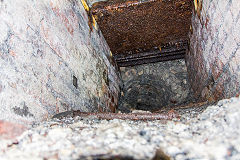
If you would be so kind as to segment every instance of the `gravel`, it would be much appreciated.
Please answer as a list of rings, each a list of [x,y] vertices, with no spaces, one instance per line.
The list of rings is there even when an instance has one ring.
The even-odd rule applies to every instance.
[[[187,114],[183,114],[181,119],[176,119],[172,121],[137,121],[119,120],[115,119],[111,121],[77,117],[74,118],[68,117],[61,119],[55,119],[37,124],[33,124],[30,129],[25,132],[13,142],[5,141],[0,141],[0,159],[91,159],[109,159],[115,157],[115,159],[137,159],[152,159],[155,155],[157,150],[161,150],[172,159],[180,160],[185,159],[239,159],[240,155],[240,98],[232,98],[220,101],[215,105],[209,106],[200,114],[191,118],[187,118],[191,113],[191,109]]]

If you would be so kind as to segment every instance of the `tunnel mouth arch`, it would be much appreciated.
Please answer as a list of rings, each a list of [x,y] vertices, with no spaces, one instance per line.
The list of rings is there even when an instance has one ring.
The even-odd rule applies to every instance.
[[[124,104],[120,104],[119,109],[125,112],[130,112],[130,110],[139,110],[152,111],[157,110],[164,106],[166,106],[169,100],[171,92],[166,86],[165,82],[164,81],[153,75],[148,75],[148,77],[139,76],[134,79],[134,80],[130,81],[126,84],[125,88],[123,91],[125,95],[120,101],[124,101],[126,103]]]
[[[126,112],[128,113],[134,110],[141,110],[153,112],[160,110],[165,107],[170,108],[174,106],[184,105],[195,101],[190,84],[188,80],[188,74],[185,59],[177,59],[177,60],[152,63],[144,64],[128,67],[124,67],[120,68],[120,71],[123,84],[119,101],[118,110],[122,112]]]

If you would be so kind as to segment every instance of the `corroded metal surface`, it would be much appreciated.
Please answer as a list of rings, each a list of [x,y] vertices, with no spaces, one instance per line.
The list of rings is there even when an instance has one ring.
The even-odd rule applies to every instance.
[[[163,114],[155,113],[109,113],[111,112],[105,113],[100,113],[86,112],[82,112],[78,110],[74,111],[69,111],[57,114],[52,117],[53,118],[58,118],[60,119],[68,116],[73,117],[80,116],[78,117],[87,118],[93,118],[109,120],[117,119],[128,120],[171,120],[174,118],[180,118],[180,117],[177,112],[173,111],[172,110],[168,112]]]
[[[173,111],[169,111],[167,114],[151,113],[127,113],[129,114],[123,113],[93,113],[87,112],[73,111],[73,117],[79,116],[82,117],[88,117],[100,119],[112,120],[114,119],[131,120],[171,120],[174,118],[180,118],[177,112]]]
[[[145,51],[169,42],[173,42],[187,39],[188,35],[192,12],[192,1],[186,0],[118,0],[110,0],[108,1],[95,3],[92,7],[91,11],[95,17],[106,40],[110,47],[113,54],[125,53],[126,54],[137,53]]]
[[[154,48],[146,52],[131,54],[128,55],[124,54],[118,54],[114,55],[114,58],[118,64],[119,67],[133,66],[138,65],[157,62],[166,61],[172,60],[181,59],[185,57],[186,49],[188,48],[188,44],[187,41],[183,42],[175,43],[164,46],[158,48]]]

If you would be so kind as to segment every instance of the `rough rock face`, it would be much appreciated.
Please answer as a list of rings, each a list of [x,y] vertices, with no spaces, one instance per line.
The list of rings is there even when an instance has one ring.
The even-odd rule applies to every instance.
[[[187,65],[188,68],[190,81],[196,97],[211,100],[218,100],[224,98],[229,98],[240,94],[240,45],[240,34],[239,30],[240,26],[240,5],[239,0],[226,0],[222,1],[216,0],[204,0],[199,2],[198,6],[192,17],[192,32],[190,35],[190,49],[186,57]]]
[[[72,118],[68,117],[61,120],[56,119],[35,125],[15,141],[5,141],[0,140],[0,160],[19,159],[112,159],[134,159],[152,159],[157,149],[161,149],[164,153],[173,159],[177,160],[200,159],[225,159],[234,160],[239,159],[240,153],[240,106],[240,97],[219,101],[216,105],[210,106],[200,114],[189,119],[190,115],[195,113],[194,109],[191,110],[179,120],[171,121],[144,121],[112,120],[108,121],[89,118],[85,119],[80,117]]]
[[[192,93],[188,81],[188,77],[184,59],[172,61],[165,62],[161,62],[150,64],[141,65],[130,67],[120,67],[123,84],[123,89],[120,100],[119,110],[124,112],[128,112],[132,109],[148,110],[150,111],[159,109],[164,106],[168,106],[181,105],[193,101]]]
[[[111,57],[110,50],[96,24],[89,24],[88,15],[80,1],[74,0],[70,1],[64,0],[40,0],[42,1],[34,0],[6,0],[0,1],[0,102],[0,119],[20,122],[25,123],[25,120],[43,120],[58,112],[74,109],[79,109],[85,111],[113,111],[117,103],[118,93],[119,89],[118,85],[119,79],[117,74]]]

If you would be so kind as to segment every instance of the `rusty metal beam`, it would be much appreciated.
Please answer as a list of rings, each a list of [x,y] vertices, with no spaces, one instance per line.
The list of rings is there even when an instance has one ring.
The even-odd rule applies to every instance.
[[[74,111],[68,111],[57,114],[52,117],[52,118],[56,118],[61,119],[68,116],[72,117],[76,117],[78,116],[82,118],[94,118],[108,120],[118,119],[127,120],[166,120],[171,120],[174,118],[180,118],[180,115],[175,110],[171,110],[168,112],[164,114],[158,113],[98,113],[86,112],[82,112],[78,110]]]
[[[77,111],[73,111],[73,117],[80,116],[78,117],[93,118],[108,120],[118,119],[127,120],[135,120],[133,121],[142,120],[171,120],[174,118],[180,118],[180,115],[176,112],[172,110],[167,113],[168,114],[150,113],[137,113],[139,114],[134,113],[130,113],[126,114],[127,113],[93,113]]]
[[[133,66],[138,65],[157,62],[173,60],[177,59],[181,59],[185,57],[186,49],[188,48],[188,44],[187,41],[183,41],[181,42],[170,44],[169,43],[159,48],[157,48],[147,51],[147,52],[126,54],[118,54],[114,56],[114,58],[116,61],[119,67]]]
[[[165,61],[167,61],[179,59],[182,59],[186,56],[184,55],[185,51],[184,53],[176,55],[164,56],[157,57],[153,58],[146,59],[139,61],[140,60],[131,61],[121,62],[117,62],[119,67],[123,67],[132,66],[144,64],[153,63]]]

